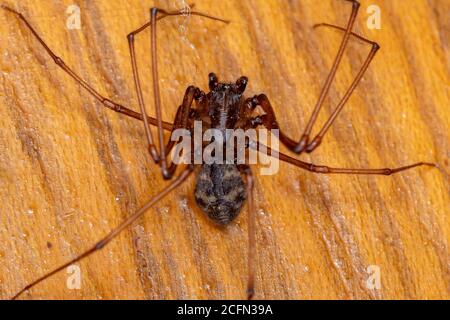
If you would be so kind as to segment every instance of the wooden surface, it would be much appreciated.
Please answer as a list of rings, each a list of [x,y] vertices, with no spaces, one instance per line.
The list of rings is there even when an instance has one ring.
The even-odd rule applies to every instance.
[[[257,225],[256,298],[267,299],[446,299],[450,298],[450,177],[449,21],[450,3],[446,0],[363,1],[355,30],[380,43],[381,49],[363,81],[317,151],[301,158],[336,167],[392,167],[419,161],[437,162],[442,169],[421,168],[390,177],[317,176],[282,163],[276,176],[259,176],[255,166],[258,210]],[[57,67],[13,15],[0,11],[0,269],[0,297],[7,298],[34,279],[89,247],[166,185],[148,155],[141,123],[104,109]],[[321,21],[345,26],[351,7],[343,1],[294,0],[212,1],[196,0],[196,9],[233,20],[229,27],[191,17],[184,32],[179,26],[184,19],[167,20],[160,25],[160,71],[165,120],[171,121],[189,83],[207,89],[207,74],[214,70],[222,80],[233,81],[243,74],[250,78],[247,95],[265,92],[273,103],[282,126],[299,138],[327,74],[342,36],[338,31],[310,28]],[[80,263],[82,275],[81,290],[69,290],[66,286],[67,273],[61,272],[24,295],[24,299],[166,299],[245,298],[247,231],[246,210],[233,225],[223,230],[214,227],[196,206],[193,197],[194,182],[192,178],[100,252]],[[61,57],[91,84],[116,101],[137,110],[126,35],[148,21],[150,6],[178,9],[180,1],[70,0],[2,1],[22,12]],[[322,124],[344,92],[370,49],[367,45],[352,40],[319,120]],[[149,57],[149,32],[137,39],[138,57],[148,107],[153,109]],[[382,8],[382,30],[367,30],[367,5],[376,3]],[[81,30],[66,29],[67,7],[75,2],[81,6]],[[381,267],[381,290],[371,290],[366,287],[368,265]]]

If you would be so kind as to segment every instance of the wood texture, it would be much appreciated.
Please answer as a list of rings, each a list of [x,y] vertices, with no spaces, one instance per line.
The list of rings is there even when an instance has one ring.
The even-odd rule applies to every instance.
[[[255,166],[258,210],[256,298],[267,299],[450,299],[450,195],[449,164],[450,148],[449,1],[428,0],[363,1],[355,30],[380,43],[381,49],[361,84],[317,151],[301,158],[320,164],[345,167],[393,167],[423,160],[439,163],[440,169],[421,168],[390,177],[318,176],[282,163],[276,176],[259,176]],[[8,298],[32,280],[91,246],[166,184],[147,153],[142,124],[106,110],[56,66],[15,16],[0,10],[0,252],[0,297]],[[172,120],[187,85],[194,84],[207,89],[207,75],[211,70],[229,82],[244,74],[250,78],[247,95],[265,92],[273,103],[282,126],[299,138],[331,65],[342,35],[330,29],[311,30],[314,23],[327,22],[345,26],[351,7],[343,1],[281,0],[216,1],[196,0],[196,9],[232,20],[228,26],[196,18],[168,20],[160,24],[160,72],[165,121]],[[247,235],[246,210],[234,224],[223,230],[214,227],[196,206],[193,197],[193,178],[157,206],[103,250],[81,263],[82,283],[80,291],[66,288],[67,273],[61,272],[24,295],[26,299],[164,299],[245,298]],[[32,1],[3,0],[24,14],[48,43],[77,72],[102,93],[136,111],[138,107],[132,79],[126,35],[149,20],[149,7],[178,8],[181,1],[70,0]],[[352,40],[319,120],[323,123],[356,74],[370,47]],[[139,62],[148,109],[153,109],[149,56],[149,32],[137,38]],[[367,30],[367,6],[372,3],[381,6],[382,30]],[[75,2],[81,9],[81,30],[66,29],[66,8]],[[382,289],[373,291],[366,287],[368,265],[380,266]]]

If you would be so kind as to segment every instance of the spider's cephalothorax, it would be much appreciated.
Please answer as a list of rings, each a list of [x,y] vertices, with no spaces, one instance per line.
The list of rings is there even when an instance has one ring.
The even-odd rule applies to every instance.
[[[227,225],[237,217],[247,197],[245,185],[240,173],[236,164],[225,164],[216,163],[212,164],[203,164],[198,175],[195,193],[195,198],[198,205],[208,216],[215,223],[221,225]],[[215,74],[211,73],[209,76],[209,87],[211,91],[207,94],[202,108],[209,121],[210,128],[220,130],[226,136],[225,129],[236,129],[243,105],[243,96],[248,80],[246,77],[239,78],[236,83],[219,83]],[[223,143],[225,149],[226,138]]]
[[[205,111],[209,118],[211,127],[220,130],[231,129],[235,129],[240,115],[243,104],[243,94],[246,88],[248,81],[248,77],[241,77],[234,83],[219,83],[217,77],[213,72],[209,76],[209,86],[210,92],[207,94],[205,104],[206,102]]]

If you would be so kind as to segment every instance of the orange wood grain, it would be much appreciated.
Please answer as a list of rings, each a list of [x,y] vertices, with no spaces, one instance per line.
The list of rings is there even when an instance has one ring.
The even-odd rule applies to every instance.
[[[338,167],[393,167],[423,160],[439,163],[440,169],[420,168],[390,177],[315,175],[282,163],[276,176],[260,176],[255,166],[257,197],[257,252],[256,299],[450,299],[450,186],[449,171],[450,142],[449,1],[363,0],[355,29],[382,46],[363,81],[317,151],[301,159]],[[9,298],[23,286],[92,245],[166,185],[148,154],[142,124],[106,110],[56,66],[30,34],[13,16],[0,9],[0,223],[0,298]],[[342,37],[341,33],[326,29],[311,30],[313,25],[322,21],[345,26],[351,7],[343,1],[281,0],[210,1],[197,0],[195,9],[232,20],[228,26],[196,18],[168,20],[160,24],[160,73],[165,120],[172,120],[187,85],[194,84],[207,89],[207,74],[214,70],[222,80],[232,81],[245,74],[250,78],[247,94],[267,93],[283,127],[298,138],[313,108]],[[22,296],[29,299],[168,299],[245,298],[247,237],[246,210],[228,229],[215,228],[196,206],[193,197],[194,182],[192,178],[101,251],[80,263],[82,283],[80,291],[66,288],[67,273],[59,273]],[[126,34],[148,21],[150,6],[177,9],[182,1],[69,0],[37,1],[2,0],[25,15],[56,53],[83,78],[108,97],[137,111]],[[348,87],[370,48],[352,40],[318,121],[323,123]],[[139,64],[148,109],[153,110],[148,31],[137,38]],[[382,30],[368,30],[366,8],[372,4],[381,6]],[[67,7],[75,3],[81,7],[81,30],[66,29]],[[370,290],[366,285],[368,265],[380,266],[382,289]]]

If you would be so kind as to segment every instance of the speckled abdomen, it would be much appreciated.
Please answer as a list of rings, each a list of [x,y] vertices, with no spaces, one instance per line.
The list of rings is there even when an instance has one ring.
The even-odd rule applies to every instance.
[[[247,194],[244,182],[240,173],[236,165],[232,164],[204,164],[199,172],[195,192],[195,198],[198,205],[208,216],[211,220],[220,225],[227,225],[237,217],[246,199]]]

